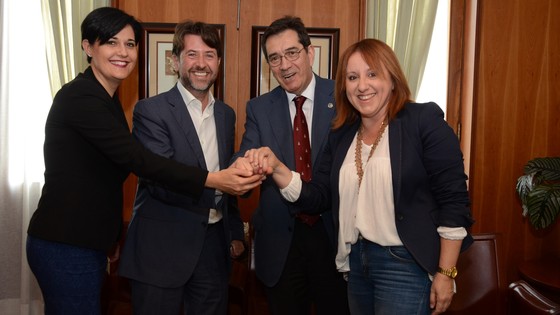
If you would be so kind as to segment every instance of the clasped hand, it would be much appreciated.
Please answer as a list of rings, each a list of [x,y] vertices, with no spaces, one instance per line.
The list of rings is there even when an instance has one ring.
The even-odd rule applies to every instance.
[[[255,174],[259,174],[263,176],[270,175],[281,163],[269,147],[260,147],[262,148],[251,149],[247,151],[243,157],[238,158],[232,166],[240,169],[252,171]]]
[[[248,150],[243,157],[239,157],[229,168],[213,173],[209,173],[207,181],[207,186],[212,187],[233,195],[242,195],[261,184],[266,179],[266,175],[272,174],[278,167],[283,165],[276,157],[269,147],[263,147],[261,148]]]
[[[228,168],[215,172],[209,172],[206,183],[206,187],[211,187],[232,195],[242,195],[261,184],[265,177],[264,175],[247,169],[236,167],[236,162]]]

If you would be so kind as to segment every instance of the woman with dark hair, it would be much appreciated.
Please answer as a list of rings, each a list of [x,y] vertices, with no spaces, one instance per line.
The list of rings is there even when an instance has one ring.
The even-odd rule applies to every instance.
[[[337,113],[318,173],[310,183],[301,182],[298,173],[292,172],[278,160],[268,148],[250,150],[246,154],[256,171],[271,174],[286,199],[305,209],[316,209],[326,206],[332,206],[338,237],[337,268],[348,279],[348,295],[351,314],[440,314],[448,308],[455,290],[456,263],[460,252],[473,242],[466,229],[473,224],[462,156],[457,138],[444,119],[442,110],[434,103],[412,103],[409,88],[396,56],[390,47],[377,39],[365,39],[350,46],[343,54],[337,70],[335,96]]]
[[[104,7],[92,11],[82,22],[82,47],[91,66],[73,80],[62,87],[55,97],[46,122],[44,150],[45,166],[45,183],[40,201],[29,225],[27,244],[28,262],[40,285],[45,303],[45,314],[100,314],[100,292],[107,261],[107,255],[117,244],[122,226],[123,182],[131,172],[174,191],[196,198],[201,196],[205,188],[211,188],[238,195],[260,184],[261,176],[248,171],[228,169],[210,173],[197,165],[189,166],[153,154],[133,139],[116,92],[122,80],[128,77],[136,65],[141,26],[133,17],[116,8]]]

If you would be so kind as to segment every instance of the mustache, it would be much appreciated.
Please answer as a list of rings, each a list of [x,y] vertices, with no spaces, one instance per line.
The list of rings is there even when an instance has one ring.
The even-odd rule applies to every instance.
[[[198,66],[193,66],[195,67],[191,68],[191,71],[201,71],[212,72],[210,68],[206,66],[202,67]]]

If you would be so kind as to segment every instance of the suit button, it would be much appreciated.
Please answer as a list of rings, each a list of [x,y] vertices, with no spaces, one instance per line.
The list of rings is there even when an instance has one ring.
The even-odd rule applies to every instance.
[[[402,214],[399,214],[397,217],[398,220],[401,221],[405,218],[404,217]]]

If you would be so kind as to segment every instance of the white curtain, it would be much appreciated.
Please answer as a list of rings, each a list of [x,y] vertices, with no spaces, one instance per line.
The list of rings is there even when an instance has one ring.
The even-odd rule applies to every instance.
[[[72,1],[56,0],[42,1],[0,0],[0,315],[28,315],[43,314],[43,306],[41,294],[35,279],[28,266],[25,251],[26,233],[30,218],[37,206],[44,180],[43,176],[44,168],[42,149],[46,116],[52,102],[52,94],[63,84],[75,76],[76,71],[81,71],[84,67],[80,60],[80,29],[73,29],[94,6],[108,5],[108,1],[92,1],[88,0]],[[76,10],[72,5],[77,5],[81,8],[85,8],[86,3],[90,3],[87,9]],[[48,23],[65,27],[48,26]],[[42,19],[45,12],[49,19]],[[55,7],[59,11],[48,10]],[[51,31],[50,36],[43,31]]]
[[[44,122],[51,100],[48,78],[46,74],[46,61],[44,51],[44,40],[42,32],[29,30],[43,30],[32,24],[41,20],[40,2],[35,1],[1,0],[1,25],[0,62],[1,66],[0,93],[1,97],[0,138],[0,254],[0,314],[42,314],[41,294],[33,276],[28,267],[25,252],[26,231],[30,216],[36,207],[42,184],[43,161],[41,148],[42,144]]]
[[[81,33],[80,26],[83,19],[89,12],[96,8],[109,5],[109,0],[61,0],[57,1],[51,0],[41,0],[43,13],[43,21],[46,39],[47,47],[46,51],[50,82],[53,95],[60,89],[63,84],[73,79],[78,73],[83,71],[88,65],[86,56],[81,49]]]
[[[413,99],[416,98],[421,82],[429,50],[437,9],[438,0],[367,0],[367,6],[366,29],[366,37],[371,38],[375,38],[383,41],[393,48],[397,56],[409,83]]]

